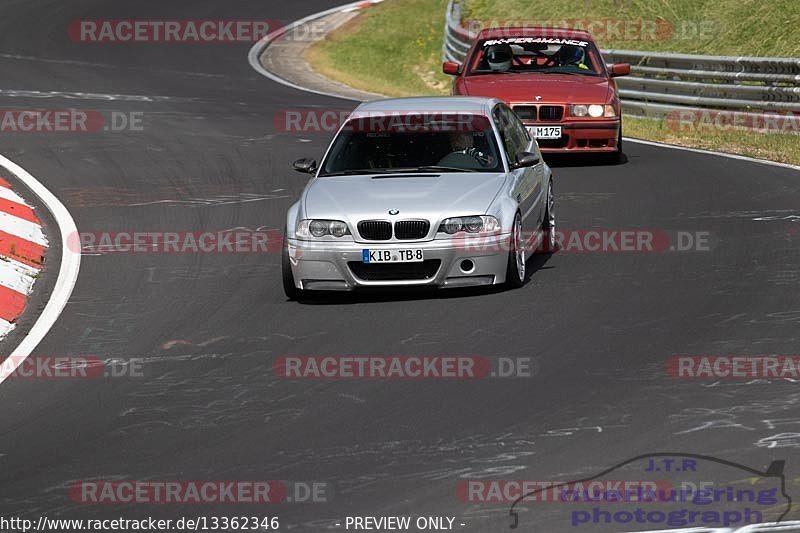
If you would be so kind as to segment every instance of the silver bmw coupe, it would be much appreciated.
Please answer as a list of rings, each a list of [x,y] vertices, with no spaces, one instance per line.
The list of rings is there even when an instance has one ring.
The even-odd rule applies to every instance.
[[[526,259],[535,251],[553,251],[555,235],[555,210],[552,174],[537,145],[516,115],[499,99],[467,97],[426,97],[379,100],[360,105],[343,123],[319,165],[312,159],[295,160],[293,169],[313,175],[298,201],[288,209],[282,263],[283,285],[288,298],[298,298],[304,291],[399,286],[457,287],[504,284],[515,289],[526,282]]]

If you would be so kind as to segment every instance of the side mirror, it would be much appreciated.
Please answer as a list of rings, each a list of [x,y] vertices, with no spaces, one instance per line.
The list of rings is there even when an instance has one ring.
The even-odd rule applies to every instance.
[[[536,154],[529,152],[519,152],[516,157],[516,161],[511,165],[512,169],[531,167],[534,166],[540,162],[540,158]]]
[[[444,74],[451,75],[459,75],[462,69],[462,65],[456,62],[447,61],[443,63],[443,70]]]
[[[626,76],[630,74],[631,68],[629,63],[620,63],[616,64],[612,64],[609,69],[611,77]]]
[[[304,158],[296,160],[293,164],[293,169],[299,172],[303,173],[312,174],[316,172],[317,168],[317,164],[316,160],[312,159]]]

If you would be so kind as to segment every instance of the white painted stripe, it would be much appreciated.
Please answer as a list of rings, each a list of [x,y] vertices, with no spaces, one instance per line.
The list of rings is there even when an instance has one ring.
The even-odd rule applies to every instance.
[[[3,338],[15,328],[15,324],[13,324],[1,318],[0,319],[0,339]],[[0,371],[0,377],[2,374]]]
[[[0,256],[0,260],[7,264],[11,268],[24,275],[33,276],[33,277],[37,276],[41,269],[39,267],[31,266],[11,258],[4,257]]]
[[[8,233],[21,238],[44,246],[49,245],[40,225],[4,212],[0,211],[0,231]]]
[[[9,188],[0,185],[0,199],[3,199],[17,203],[30,207],[24,200],[24,199],[17,194]]]
[[[344,13],[360,10],[375,4],[381,3],[384,0],[369,0],[361,2],[356,6],[352,7],[343,9],[342,12],[346,12]]]
[[[113,101],[148,102],[168,101],[173,98],[166,96],[154,96],[113,94],[72,92],[52,91],[23,90],[11,89],[0,89],[0,96],[13,97],[38,98],[58,98]]]
[[[41,183],[24,169],[0,154],[0,164],[11,172],[31,190],[51,213],[57,225],[61,240],[61,261],[57,279],[49,300],[29,332],[16,348],[11,353],[13,372],[27,358],[53,326],[69,299],[78,277],[81,257],[79,251],[74,250],[69,240],[79,234],[74,221],[65,206]],[[0,375],[1,384],[9,374]]]
[[[795,170],[800,170],[800,166],[750,157],[736,154],[725,153],[702,149],[681,146],[651,141],[637,139],[624,137],[624,141],[653,146],[662,148],[686,151],[710,155],[751,162],[761,164],[780,167]]]
[[[25,265],[27,269],[18,268],[13,262],[3,257],[0,257],[0,285],[23,294],[27,296],[31,291],[39,271]]]

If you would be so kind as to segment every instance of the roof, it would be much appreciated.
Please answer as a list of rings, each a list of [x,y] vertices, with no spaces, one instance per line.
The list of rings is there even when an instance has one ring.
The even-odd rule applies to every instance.
[[[502,101],[495,98],[460,96],[440,96],[438,97],[420,97],[400,98],[376,100],[363,103],[355,109],[354,113],[390,114],[397,113],[405,114],[419,112],[442,113],[470,113],[484,115],[489,115],[494,104]]]
[[[592,36],[587,32],[582,30],[563,28],[541,27],[509,27],[507,28],[487,28],[482,30],[478,35],[477,39],[481,40],[489,38],[533,37],[549,37],[573,39],[578,39],[593,42]]]

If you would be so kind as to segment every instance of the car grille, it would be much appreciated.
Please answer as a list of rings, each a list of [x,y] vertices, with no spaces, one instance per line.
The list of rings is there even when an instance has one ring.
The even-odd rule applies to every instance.
[[[539,107],[539,121],[560,121],[563,117],[563,113],[564,111],[562,106],[556,106],[544,105]]]
[[[386,221],[369,220],[359,222],[357,226],[360,236],[367,240],[373,240],[377,241],[382,240],[387,240],[391,239],[392,231],[390,222]]]
[[[396,239],[401,240],[408,240],[421,239],[427,236],[430,226],[429,221],[423,220],[404,220],[395,223],[394,230]]]
[[[426,280],[434,277],[440,266],[442,260],[436,259],[431,259],[420,262],[408,263],[389,263],[385,264],[373,263],[368,264],[356,261],[348,262],[348,266],[355,277],[365,281],[393,281],[416,280]]]
[[[513,107],[514,112],[516,113],[521,120],[533,121],[537,120],[537,110],[536,106],[521,105]]]

